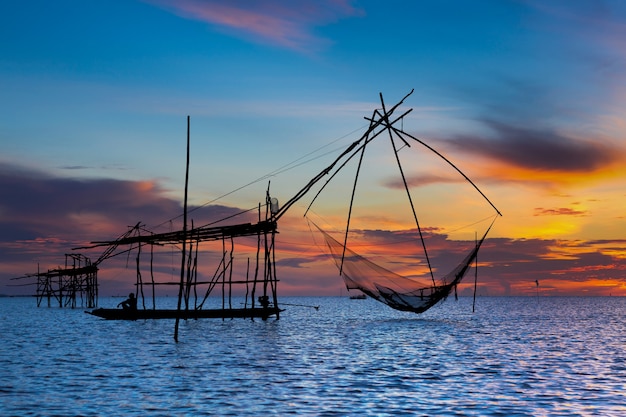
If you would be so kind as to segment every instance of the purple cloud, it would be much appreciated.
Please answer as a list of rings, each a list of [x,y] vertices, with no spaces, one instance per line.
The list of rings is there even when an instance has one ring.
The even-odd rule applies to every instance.
[[[523,128],[494,121],[485,122],[495,133],[496,138],[490,139],[467,135],[455,137],[447,142],[457,149],[466,153],[483,155],[509,165],[531,170],[570,172],[593,172],[623,159],[623,150],[605,142],[593,141],[585,141],[566,137],[550,130],[538,130],[527,128]]]
[[[115,239],[140,221],[153,232],[160,232],[180,229],[182,208],[181,203],[168,197],[165,190],[156,181],[139,181],[104,179],[82,179],[55,177],[43,172],[28,169],[17,165],[0,162],[0,187],[2,194],[0,205],[0,262],[3,266],[0,276],[6,278],[18,276],[35,271],[39,262],[42,269],[54,268],[64,263],[64,254],[72,252],[72,248],[86,245],[92,241]],[[196,225],[202,225],[239,213],[239,209],[217,205],[198,208],[190,206],[190,224],[193,219]],[[90,250],[88,256],[95,260],[104,249]]]

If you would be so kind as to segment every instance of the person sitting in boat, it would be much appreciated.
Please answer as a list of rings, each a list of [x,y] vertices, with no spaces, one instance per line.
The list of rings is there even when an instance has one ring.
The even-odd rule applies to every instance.
[[[259,303],[261,304],[262,308],[268,308],[269,304],[269,297],[266,295],[262,296],[259,296],[258,299]]]
[[[122,302],[121,302],[116,306],[118,307],[122,306],[123,310],[136,311],[137,309],[137,300],[135,297],[134,293],[130,293],[128,299]]]

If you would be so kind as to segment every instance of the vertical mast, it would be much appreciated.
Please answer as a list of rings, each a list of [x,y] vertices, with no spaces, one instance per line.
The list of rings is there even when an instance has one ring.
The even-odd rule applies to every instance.
[[[475,304],[476,298],[477,284],[478,264],[478,250],[476,250],[475,263],[475,274],[474,287],[473,302],[472,311],[474,314],[475,310]],[[478,246],[477,235],[475,232],[475,244],[477,248]]]
[[[189,169],[190,151],[190,116],[187,116],[187,141],[186,164],[185,187],[184,191],[183,224],[183,230],[182,251],[179,289],[177,309],[178,311],[176,318],[174,336],[174,340],[178,343],[178,334],[180,315],[181,304],[183,292],[185,269],[186,247],[187,219],[187,210],[188,188]]]

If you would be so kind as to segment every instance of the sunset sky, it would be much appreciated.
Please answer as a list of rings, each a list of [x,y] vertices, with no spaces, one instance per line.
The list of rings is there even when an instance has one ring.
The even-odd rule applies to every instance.
[[[615,0],[371,1],[367,0],[233,1],[190,0],[30,1],[0,3],[0,294],[31,294],[35,287],[13,287],[10,278],[63,265],[65,254],[90,241],[113,239],[140,221],[159,233],[177,225],[168,221],[182,213],[187,117],[191,118],[190,202],[198,223],[264,202],[266,188],[283,203],[364,131],[373,110],[380,107],[379,92],[391,106],[414,89],[402,107],[414,111],[401,122],[404,130],[436,147],[459,166],[502,212],[480,253],[479,286],[481,295],[626,295],[626,2]],[[301,215],[305,201],[279,223],[279,295],[340,295],[343,282],[319,246],[305,242],[309,226]],[[440,229],[430,229],[442,248],[473,239],[475,229],[456,229],[485,217],[465,198],[484,203],[477,194],[456,192],[457,181],[434,173],[426,160],[415,159],[414,178],[428,182],[423,193],[442,197],[447,205],[422,218]],[[385,206],[354,223],[371,242],[394,238],[406,224],[398,221],[395,199],[384,199]],[[134,266],[124,258],[99,265],[103,294],[124,294],[134,281]],[[342,219],[349,189],[319,204],[327,219]],[[373,182],[385,190],[397,188],[381,166],[388,161],[382,156],[369,164]],[[93,250],[85,254],[96,260],[101,253]],[[400,273],[410,266],[396,261]],[[411,250],[399,245],[395,255]]]

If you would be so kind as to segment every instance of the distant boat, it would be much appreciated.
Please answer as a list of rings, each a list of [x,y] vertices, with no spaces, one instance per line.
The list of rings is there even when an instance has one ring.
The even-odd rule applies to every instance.
[[[352,296],[348,297],[353,300],[360,300],[365,299],[367,298],[366,294],[361,293],[361,294],[350,295]]]

